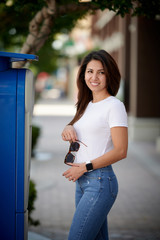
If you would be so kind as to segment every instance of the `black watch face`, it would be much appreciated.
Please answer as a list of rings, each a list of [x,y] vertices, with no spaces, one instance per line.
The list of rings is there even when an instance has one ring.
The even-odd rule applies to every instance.
[[[92,163],[87,163],[89,164],[86,164],[87,171],[89,171],[93,169],[93,167]]]

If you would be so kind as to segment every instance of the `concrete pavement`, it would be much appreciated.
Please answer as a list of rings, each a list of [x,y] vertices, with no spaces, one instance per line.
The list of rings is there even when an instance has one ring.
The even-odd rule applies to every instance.
[[[50,239],[37,233],[32,232],[28,232],[28,240],[50,240]]]
[[[42,133],[37,145],[35,159],[32,159],[31,166],[31,179],[35,181],[38,195],[35,205],[36,208],[32,215],[33,218],[40,220],[41,225],[37,227],[29,227],[29,240],[38,240],[35,238],[39,233],[39,240],[47,240],[46,238],[54,240],[67,240],[67,236],[74,212],[74,192],[75,184],[66,180],[61,174],[67,169],[63,162],[69,145],[61,140],[61,133],[64,127],[72,118],[74,110],[72,102],[65,100],[40,100],[36,106],[33,123],[40,126]],[[114,169],[119,181],[119,195],[109,215],[110,240],[134,239],[138,240],[143,239],[160,239],[160,155],[156,153],[155,147],[155,143],[139,142],[129,142],[129,148],[127,158],[113,165]],[[46,237],[42,239],[40,237]]]

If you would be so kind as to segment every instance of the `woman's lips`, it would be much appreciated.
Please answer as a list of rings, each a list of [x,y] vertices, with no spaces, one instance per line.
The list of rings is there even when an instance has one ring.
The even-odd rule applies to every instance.
[[[89,83],[93,86],[98,86],[100,84],[96,82],[91,82]]]

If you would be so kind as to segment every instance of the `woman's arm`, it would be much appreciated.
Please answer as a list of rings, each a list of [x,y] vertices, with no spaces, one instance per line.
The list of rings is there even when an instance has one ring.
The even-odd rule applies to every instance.
[[[122,159],[126,158],[127,154],[128,144],[128,128],[126,127],[114,127],[112,128],[111,129],[111,135],[114,148],[110,151],[99,157],[91,161],[93,165],[93,169],[96,169],[100,168],[105,167],[114,163]]]
[[[97,169],[100,168],[105,167],[114,163],[124,158],[126,158],[127,154],[128,144],[128,129],[125,127],[113,127],[112,129],[111,127],[111,132],[112,140],[114,148],[110,151],[99,157],[91,161],[93,165],[93,169]],[[69,165],[73,166],[62,174],[71,181],[71,180],[75,181],[86,172],[87,172],[86,168],[85,163],[79,164],[74,164],[74,163]]]

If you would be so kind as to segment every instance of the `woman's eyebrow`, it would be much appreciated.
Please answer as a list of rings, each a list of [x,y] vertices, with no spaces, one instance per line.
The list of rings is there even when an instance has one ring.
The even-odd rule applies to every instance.
[[[103,67],[102,69],[98,69],[97,71],[104,71]],[[94,67],[93,69],[91,68],[87,68],[87,70],[94,70]]]

